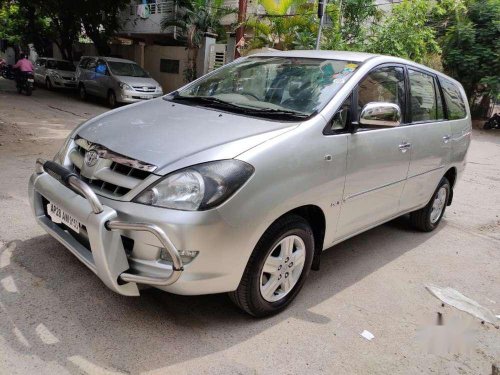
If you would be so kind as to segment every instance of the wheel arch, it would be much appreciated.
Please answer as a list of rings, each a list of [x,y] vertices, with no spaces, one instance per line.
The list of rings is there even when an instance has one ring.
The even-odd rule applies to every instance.
[[[450,184],[450,192],[447,204],[447,206],[450,206],[452,202],[453,198],[453,192],[454,188],[457,178],[457,169],[454,167],[450,167],[444,175],[448,180]]]
[[[313,232],[315,248],[314,251],[314,257],[312,267],[313,270],[319,270],[320,256],[323,249],[326,227],[326,218],[324,212],[319,206],[310,204],[308,205],[300,206],[286,212],[273,221],[272,225],[277,221],[286,216],[292,214],[300,216],[308,222]]]

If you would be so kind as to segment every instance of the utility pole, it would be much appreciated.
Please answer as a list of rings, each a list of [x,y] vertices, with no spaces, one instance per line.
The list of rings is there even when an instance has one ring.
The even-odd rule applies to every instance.
[[[244,42],[244,31],[245,31],[243,23],[245,22],[246,18],[247,4],[247,0],[239,0],[238,22],[239,26],[237,30],[236,31],[236,38],[235,36],[236,45],[234,53],[234,57],[235,59],[240,57],[241,56],[239,52],[238,47],[241,47]]]
[[[322,30],[324,19],[324,12],[325,4],[328,0],[319,0],[318,3],[318,11],[319,25],[316,43],[316,50],[320,50],[320,43]]]

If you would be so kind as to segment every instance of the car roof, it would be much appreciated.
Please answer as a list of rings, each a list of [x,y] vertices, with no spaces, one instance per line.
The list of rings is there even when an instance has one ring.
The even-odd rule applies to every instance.
[[[342,60],[346,60],[356,62],[363,62],[373,57],[380,56],[374,54],[361,52],[343,51],[317,50],[293,50],[291,51],[283,51],[263,52],[251,55],[248,57],[285,57],[308,58],[318,58],[323,59]]]
[[[131,60],[120,58],[113,57],[97,56],[82,56],[81,59],[86,58],[101,59],[110,62],[120,62],[137,64],[136,62]]]
[[[43,59],[46,60],[54,61],[67,62],[71,62],[68,60],[54,58],[44,57],[37,57],[37,60]]]
[[[424,65],[405,59],[387,55],[366,53],[364,52],[342,51],[324,50],[292,50],[290,51],[276,51],[264,52],[246,56],[249,57],[285,57],[308,58],[313,58],[337,60],[343,60],[362,63],[368,60],[373,60],[373,64],[394,63],[403,64],[421,69],[447,79],[461,86],[461,83],[449,76],[441,72]]]

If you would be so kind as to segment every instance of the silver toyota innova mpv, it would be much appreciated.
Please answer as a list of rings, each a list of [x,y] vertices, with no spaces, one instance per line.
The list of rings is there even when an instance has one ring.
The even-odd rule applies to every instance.
[[[463,88],[457,81],[429,68],[402,59],[361,53],[324,51],[297,51],[260,54],[236,60],[161,98],[113,110],[77,126],[52,161],[38,160],[28,188],[34,214],[39,224],[89,268],[112,290],[125,296],[139,296],[139,285],[151,286],[176,294],[195,295],[225,292],[243,310],[257,317],[282,311],[297,296],[311,269],[318,269],[321,252],[350,237],[407,213],[414,228],[428,233],[437,227],[452,200],[455,183],[463,170],[471,132],[470,113]]]

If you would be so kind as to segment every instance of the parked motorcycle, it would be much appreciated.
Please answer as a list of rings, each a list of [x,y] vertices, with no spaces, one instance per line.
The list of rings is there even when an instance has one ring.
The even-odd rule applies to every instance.
[[[20,73],[16,80],[17,82],[17,90],[20,95],[23,91],[25,92],[27,96],[31,96],[32,94],[33,89],[34,85],[34,77],[33,73],[29,72],[22,72],[24,73]]]
[[[1,65],[0,68],[0,73],[2,77],[6,79],[13,80],[15,79],[15,75],[11,65]]]
[[[496,129],[500,129],[500,114],[498,113],[496,113],[486,121],[482,128],[485,130]]]

